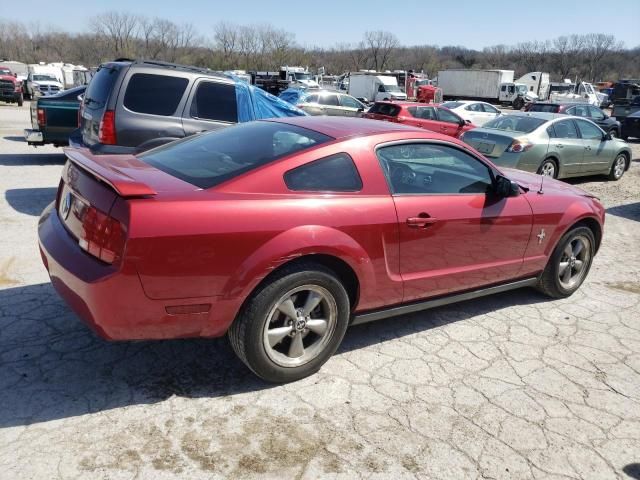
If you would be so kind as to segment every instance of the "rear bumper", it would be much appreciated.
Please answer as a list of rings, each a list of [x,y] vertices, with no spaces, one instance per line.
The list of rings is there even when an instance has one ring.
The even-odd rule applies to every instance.
[[[40,130],[24,129],[24,135],[25,139],[29,145],[44,145],[44,137],[43,132],[39,131]]]
[[[220,336],[224,334],[234,315],[226,302],[218,302],[218,297],[205,297],[169,300],[151,300],[145,294],[134,266],[125,264],[119,268],[101,262],[81,250],[62,224],[52,202],[43,213],[38,224],[39,245],[42,259],[55,289],[77,315],[101,337],[110,340],[133,340]],[[168,314],[166,308],[188,306],[207,305],[209,310],[202,313]]]
[[[94,154],[134,154],[139,153],[136,147],[121,146],[115,145],[106,145],[97,143],[92,145],[86,144],[83,139],[82,134],[80,129],[76,129],[70,134],[68,142],[69,146],[73,148],[87,148]]]

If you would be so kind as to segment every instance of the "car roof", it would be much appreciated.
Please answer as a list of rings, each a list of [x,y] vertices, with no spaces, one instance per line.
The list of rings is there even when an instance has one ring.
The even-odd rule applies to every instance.
[[[358,136],[363,136],[396,132],[407,132],[430,133],[426,130],[397,123],[361,118],[353,118],[333,116],[301,116],[299,117],[287,117],[270,119],[265,121],[285,123],[309,129],[336,139]],[[434,138],[440,138],[440,135],[434,133]]]
[[[133,67],[138,66],[148,68],[163,70],[170,70],[185,73],[195,73],[213,76],[230,81],[231,77],[221,72],[202,67],[198,67],[153,60],[140,60],[118,59],[117,60],[103,63],[101,66],[117,67],[121,68],[126,67]]]
[[[544,112],[520,112],[518,113],[510,114],[511,116],[524,117],[530,117],[537,118],[542,120],[549,121],[559,118],[572,118],[565,115],[560,115],[556,113]]]

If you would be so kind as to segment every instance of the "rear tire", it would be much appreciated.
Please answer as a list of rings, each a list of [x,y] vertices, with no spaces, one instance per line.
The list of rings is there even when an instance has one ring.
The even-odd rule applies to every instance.
[[[595,239],[592,231],[586,227],[575,227],[565,234],[558,243],[551,256],[543,273],[538,281],[537,289],[544,294],[553,298],[565,298],[571,296],[582,284],[590,269],[595,252]]]
[[[19,94],[21,95],[18,98],[17,103],[19,107],[22,107],[24,102],[23,94]]]
[[[613,163],[610,171],[608,177],[609,180],[613,181],[617,181],[621,179],[625,172],[628,164],[628,160],[625,154],[622,153],[617,155]]]
[[[350,319],[350,303],[346,290],[333,271],[319,264],[309,262],[289,266],[282,269],[273,279],[257,288],[247,301],[229,330],[228,334],[232,348],[241,360],[257,375],[268,382],[283,383],[295,381],[316,373],[338,348],[345,334]]]
[[[557,179],[559,171],[557,162],[553,159],[545,159],[542,163],[538,169],[537,174],[544,175],[552,178]]]

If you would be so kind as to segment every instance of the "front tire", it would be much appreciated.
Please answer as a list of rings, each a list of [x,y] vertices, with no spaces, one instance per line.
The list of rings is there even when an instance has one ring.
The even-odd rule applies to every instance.
[[[19,107],[22,107],[24,102],[23,94],[21,93],[17,100],[17,103]]]
[[[624,174],[627,168],[627,158],[625,154],[619,154],[615,159],[613,163],[610,171],[608,177],[609,180],[616,181],[620,180]]]
[[[619,137],[618,130],[615,128],[613,128],[609,130],[608,133],[612,139],[618,138]]]
[[[313,263],[304,263],[286,267],[267,283],[259,287],[250,297],[229,330],[228,334],[232,348],[238,356],[256,375],[269,382],[280,383],[292,382],[316,373],[333,354],[341,343],[349,323],[350,313],[350,303],[346,290],[333,271],[321,265]]]
[[[563,236],[554,250],[543,273],[538,281],[537,289],[546,295],[555,298],[565,298],[571,296],[582,284],[590,269],[595,252],[595,239],[592,231],[586,227],[577,227],[572,229]]]
[[[521,98],[516,98],[513,102],[512,106],[514,110],[520,110],[523,108],[524,104],[524,100]]]

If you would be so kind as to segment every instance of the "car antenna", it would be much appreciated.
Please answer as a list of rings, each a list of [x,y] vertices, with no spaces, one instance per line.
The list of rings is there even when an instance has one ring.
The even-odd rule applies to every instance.
[[[542,177],[540,187],[537,193],[542,195],[543,194],[544,194],[543,188],[544,180],[545,175],[544,174],[540,176]]]

